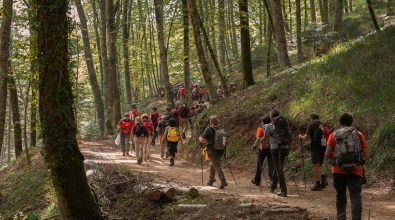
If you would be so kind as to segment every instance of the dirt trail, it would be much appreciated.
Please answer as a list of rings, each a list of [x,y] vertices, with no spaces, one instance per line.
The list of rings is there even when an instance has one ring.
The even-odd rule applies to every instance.
[[[149,173],[159,178],[175,183],[189,186],[193,186],[202,190],[216,193],[220,196],[224,194],[235,196],[242,200],[246,200],[269,205],[277,205],[299,207],[307,209],[311,217],[321,219],[335,219],[335,192],[331,185],[324,191],[316,192],[312,192],[308,189],[309,183],[305,189],[303,183],[298,183],[298,192],[294,181],[288,180],[289,197],[286,198],[278,197],[270,193],[266,185],[262,182],[262,188],[253,185],[249,182],[252,176],[251,171],[240,172],[236,174],[236,186],[228,169],[224,169],[227,180],[229,185],[223,191],[214,187],[202,186],[201,173],[201,167],[187,161],[176,158],[175,167],[168,167],[169,161],[160,159],[159,145],[151,147],[151,155],[152,161],[145,162],[139,166],[133,152],[132,156],[126,157],[122,156],[119,147],[115,145],[113,140],[101,140],[96,142],[80,141],[80,149],[85,156],[87,162],[92,162],[98,164],[115,164],[124,165],[135,172]],[[363,193],[363,219],[369,219],[386,220],[391,220],[395,219],[395,197],[392,195],[382,196],[374,195],[374,190],[369,189],[369,194],[365,189]],[[205,163],[203,173],[205,183],[207,182],[208,174],[208,163]],[[348,211],[350,206],[348,202]],[[214,184],[219,184],[218,181]]]

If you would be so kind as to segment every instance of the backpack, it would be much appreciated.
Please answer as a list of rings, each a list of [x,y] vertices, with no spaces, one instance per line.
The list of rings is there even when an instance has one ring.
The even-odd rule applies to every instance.
[[[276,119],[275,119],[273,123],[274,127],[274,135],[272,132],[271,136],[272,136],[280,141],[280,145],[288,145],[290,141],[290,131],[289,126],[287,120],[282,116],[280,116]]]
[[[228,136],[226,132],[222,129],[219,129],[211,128],[214,129],[215,134],[214,143],[214,149],[219,150],[225,150],[227,145],[227,138]]]
[[[335,156],[334,160],[334,164],[342,170],[347,172],[352,171],[358,167],[358,165],[362,164],[361,157],[361,145],[358,133],[356,129],[352,127],[341,128],[336,130],[334,136],[336,140]]]
[[[135,135],[138,137],[142,137],[142,136],[146,137],[148,136],[148,132],[145,126],[141,125],[137,125],[136,132],[135,130]]]
[[[173,127],[169,127],[167,133],[167,141],[172,142],[178,142],[180,138],[179,132],[178,132],[177,128]]]

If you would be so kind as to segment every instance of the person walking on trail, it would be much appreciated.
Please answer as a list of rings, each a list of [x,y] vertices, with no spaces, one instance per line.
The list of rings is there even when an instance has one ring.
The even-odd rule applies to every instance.
[[[171,111],[173,114],[173,118],[175,119],[176,123],[176,127],[178,128],[180,124],[180,115],[179,108],[179,104],[180,103],[176,102],[175,106]]]
[[[262,122],[263,126],[258,127],[256,133],[256,139],[254,144],[253,145],[254,150],[257,150],[257,146],[259,143],[258,151],[257,166],[255,176],[251,181],[254,185],[259,186],[261,183],[262,171],[263,165],[265,158],[267,158],[268,168],[268,175],[270,182],[270,186],[272,183],[272,178],[274,170],[270,151],[270,142],[268,141],[264,142],[263,140],[265,135],[266,135],[264,131],[265,128],[270,125],[271,121],[270,117],[269,116],[265,116],[262,120]]]
[[[203,98],[205,94],[205,91],[204,87],[200,86],[199,91],[199,103],[203,103]]]
[[[132,104],[131,109],[129,112],[130,117],[131,121],[132,121],[134,122],[136,117],[140,115],[136,104]]]
[[[219,188],[224,189],[228,184],[225,178],[223,171],[221,167],[221,158],[224,154],[225,148],[221,149],[217,146],[222,144],[215,141],[221,139],[217,137],[220,130],[219,125],[219,121],[217,116],[210,116],[210,126],[205,129],[203,133],[199,138],[199,142],[204,146],[205,145],[207,149],[208,156],[211,162],[210,167],[210,171],[209,180],[207,184],[208,186],[212,186],[215,181],[215,174],[216,172],[221,182]]]
[[[328,184],[326,176],[322,173],[322,166],[324,162],[325,153],[326,147],[326,140],[324,128],[322,124],[319,120],[319,115],[315,113],[311,113],[309,118],[310,122],[307,129],[306,133],[298,136],[302,140],[310,139],[311,161],[313,165],[313,169],[315,180],[315,184],[309,189],[312,191],[320,191],[323,189],[325,189]]]
[[[183,103],[179,110],[180,116],[180,124],[182,133],[182,138],[185,139],[186,139],[186,132],[188,128],[190,112],[190,110],[186,104],[187,103]]]
[[[159,134],[160,150],[161,155],[161,159],[164,159],[165,153],[165,147],[164,149],[165,144],[162,140],[165,133],[166,127],[168,126],[166,120],[166,116],[164,115],[162,116],[161,116],[160,120],[156,129],[157,133]]]
[[[334,185],[336,192],[336,197],[337,219],[340,220],[346,220],[347,188],[349,192],[351,204],[352,220],[360,220],[362,216],[362,201],[361,197],[363,174],[363,161],[368,160],[370,156],[367,143],[363,134],[353,127],[352,128],[353,116],[349,113],[344,113],[339,117],[340,128],[331,133],[328,139],[325,156],[332,159],[333,163],[332,169]]]
[[[277,193],[277,195],[283,197],[287,197],[287,188],[286,184],[283,170],[286,159],[289,152],[290,132],[287,120],[276,110],[272,110],[270,114],[271,119],[272,123],[267,126],[264,133],[269,135],[265,135],[263,141],[265,142],[269,140],[270,142],[270,150],[275,171],[272,178],[272,183],[270,191],[274,193],[278,183],[280,184],[281,192]]]
[[[132,128],[132,132],[131,137],[135,144],[135,149],[136,153],[137,163],[141,165],[143,163],[144,145],[145,147],[148,143],[148,137],[149,135],[147,130],[143,123],[143,122],[142,118],[138,116],[139,117],[136,117],[134,126]]]
[[[194,101],[198,101],[200,96],[199,92],[199,88],[198,85],[194,85],[196,86],[192,89],[192,100]]]
[[[144,147],[144,156],[145,161],[151,160],[150,159],[150,144],[153,135],[154,129],[153,123],[149,120],[149,118],[148,114],[143,114],[142,117],[144,127],[147,129],[148,133],[148,142]]]
[[[163,139],[166,139],[167,147],[168,152],[170,157],[170,165],[168,166],[174,166],[175,154],[176,156],[177,150],[178,142],[182,142],[180,143],[183,144],[182,141],[180,134],[177,127],[176,126],[176,121],[173,119],[172,118],[169,122],[169,124],[166,128],[163,136],[161,142],[162,142],[166,141]]]
[[[118,122],[117,128],[119,129],[120,135],[120,143],[122,151],[123,156],[129,156],[129,147],[130,149],[129,139],[131,131],[132,126],[132,122],[129,117],[129,113],[125,113],[123,118]]]
[[[179,86],[178,93],[178,97],[179,101],[184,102],[185,100],[185,90],[184,86],[180,85],[182,86]]]
[[[157,107],[153,107],[151,112],[150,115],[150,119],[153,125],[153,135],[151,139],[151,145],[154,146],[155,146],[156,139],[158,135],[157,131],[156,131],[158,126],[160,114],[159,113],[157,110]]]

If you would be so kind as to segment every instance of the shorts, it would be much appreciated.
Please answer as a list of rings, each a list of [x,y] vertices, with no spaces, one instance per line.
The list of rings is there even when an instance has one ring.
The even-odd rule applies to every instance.
[[[322,165],[323,164],[325,155],[326,147],[321,147],[321,148],[317,150],[311,151],[311,162],[314,164],[318,164]]]
[[[177,153],[177,150],[178,142],[175,142],[167,141],[167,146],[169,153]]]

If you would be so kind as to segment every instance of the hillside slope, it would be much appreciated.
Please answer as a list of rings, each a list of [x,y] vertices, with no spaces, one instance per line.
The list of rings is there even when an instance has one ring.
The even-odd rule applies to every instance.
[[[289,118],[293,128],[295,128],[294,135],[298,134],[297,128],[301,125],[306,124],[310,113],[315,112],[319,113],[325,121],[331,121],[333,126],[337,127],[337,119],[341,112],[352,112],[355,118],[355,126],[359,128],[367,135],[373,149],[373,153],[377,153],[371,164],[374,169],[386,169],[394,159],[395,131],[395,28],[388,28],[382,32],[353,41],[337,45],[329,54],[319,59],[313,60],[306,64],[284,71],[265,81],[237,93],[200,115],[196,122],[195,134],[199,134],[207,122],[208,116],[214,114],[219,115],[225,128],[231,135],[227,156],[234,156],[236,163],[242,167],[252,167],[255,163],[255,156],[250,146],[253,142],[255,129],[260,125],[260,117],[268,114],[271,109],[278,109]],[[378,155],[378,151],[385,152]]]

